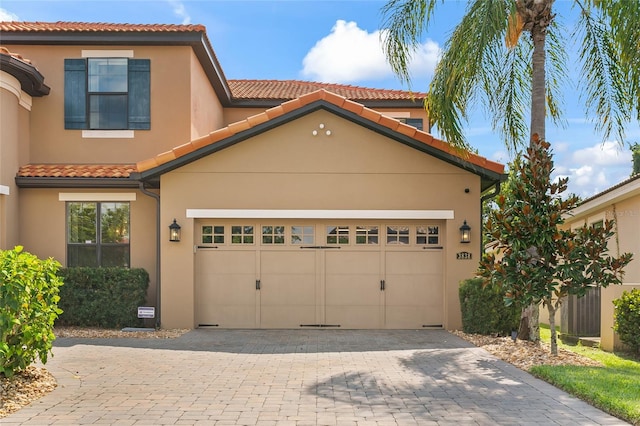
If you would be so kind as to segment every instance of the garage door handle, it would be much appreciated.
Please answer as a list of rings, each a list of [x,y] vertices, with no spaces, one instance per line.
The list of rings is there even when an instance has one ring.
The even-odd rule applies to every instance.
[[[385,290],[385,280],[380,280],[380,290],[383,291]]]
[[[258,278],[258,280],[256,280],[256,290],[260,290],[261,286],[261,282]]]

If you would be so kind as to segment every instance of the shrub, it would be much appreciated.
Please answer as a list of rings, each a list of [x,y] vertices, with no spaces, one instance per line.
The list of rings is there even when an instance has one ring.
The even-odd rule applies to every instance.
[[[620,337],[621,341],[627,345],[636,352],[640,352],[640,289],[634,289],[629,292],[624,291],[620,298],[613,301],[615,307],[614,318],[614,329]]]
[[[47,361],[55,337],[53,331],[54,321],[62,311],[57,307],[59,288],[63,283],[56,274],[61,264],[52,259],[42,260],[32,254],[23,251],[23,247],[18,246],[11,250],[0,251],[0,374],[10,378],[14,373],[25,369],[38,357],[43,364]]]
[[[60,317],[57,324],[79,326],[91,326],[109,328],[119,328],[127,326],[143,326],[143,321],[137,317],[137,307],[144,305],[149,281],[148,273],[144,269],[75,267],[61,269],[60,274],[66,283],[60,294],[60,305],[64,312]]]
[[[459,296],[461,305],[463,329],[465,333],[510,335],[511,331],[518,328],[520,316],[520,306],[514,303],[510,306],[505,306],[504,295],[499,286],[491,284],[483,286],[483,278],[474,278],[461,281],[459,289]]]

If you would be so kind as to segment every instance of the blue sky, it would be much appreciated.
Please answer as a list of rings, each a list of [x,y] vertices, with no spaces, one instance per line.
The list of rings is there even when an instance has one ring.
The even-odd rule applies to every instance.
[[[390,89],[409,89],[397,80],[386,64],[379,43],[382,26],[381,8],[386,1],[348,0],[339,1],[287,0],[274,1],[166,0],[94,0],[74,1],[52,0],[3,0],[0,4],[0,19],[28,21],[80,21],[85,22],[202,24],[206,26],[208,36],[228,79],[296,79]],[[614,139],[606,140],[595,132],[580,100],[580,93],[574,87],[578,71],[569,68],[574,81],[566,84],[564,91],[564,126],[559,127],[547,122],[547,138],[552,144],[557,175],[570,176],[569,190],[583,196],[593,195],[627,178],[632,167],[630,150]],[[413,90],[426,91],[441,48],[464,12],[466,1],[449,0],[439,7],[433,24],[426,34],[413,66]],[[478,103],[468,123],[466,133],[469,143],[485,157],[504,163],[512,159],[505,150],[498,134],[492,131],[489,120]],[[574,13],[568,0],[557,0],[554,7],[559,19],[567,28],[571,28]],[[640,125],[634,121],[627,129],[627,142],[640,142]],[[576,48],[568,44],[568,52],[571,56]]]

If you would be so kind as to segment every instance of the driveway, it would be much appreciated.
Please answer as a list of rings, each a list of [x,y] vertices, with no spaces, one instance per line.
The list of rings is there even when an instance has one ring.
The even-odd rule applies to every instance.
[[[101,424],[136,425],[140,424],[339,425],[601,425],[626,424],[502,361],[446,331],[436,330],[362,331],[327,329],[301,330],[214,330],[193,330],[177,339],[57,339],[53,356],[46,367],[58,380],[59,388],[37,402],[1,420],[2,425],[25,424]]]

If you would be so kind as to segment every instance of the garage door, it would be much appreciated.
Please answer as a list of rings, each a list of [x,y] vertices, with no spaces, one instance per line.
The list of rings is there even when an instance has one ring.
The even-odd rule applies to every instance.
[[[198,248],[196,254],[196,325],[201,326],[214,326],[226,328],[273,328],[334,327],[363,329],[440,327],[443,322],[444,310],[442,236],[444,221],[424,221],[413,223],[379,223],[371,221],[348,221],[339,223],[303,221],[278,221],[260,222],[227,220],[213,223],[203,221],[197,222]]]

